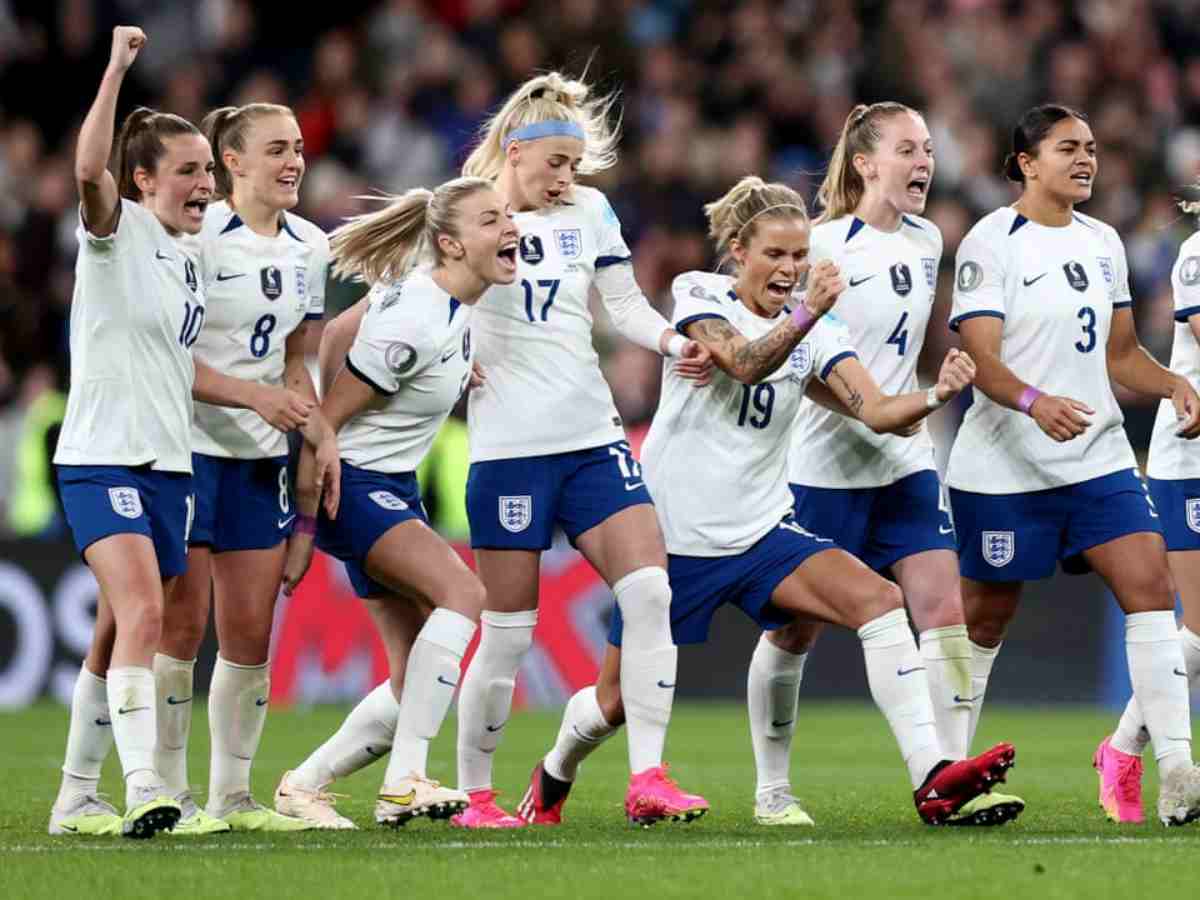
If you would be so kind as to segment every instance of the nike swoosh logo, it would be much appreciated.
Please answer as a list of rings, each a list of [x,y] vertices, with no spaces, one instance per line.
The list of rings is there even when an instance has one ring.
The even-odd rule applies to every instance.
[[[390,795],[380,794],[378,799],[382,801],[392,803],[403,806],[408,806],[412,804],[415,799],[415,789],[404,795]]]
[[[1025,287],[1029,287],[1046,276],[1047,273],[1042,273],[1042,274],[1031,279],[1027,278],[1023,279],[1023,284]]]
[[[507,721],[506,719],[505,721],[496,726],[486,725],[485,727],[488,732],[494,733],[499,731],[503,728]]]
[[[111,720],[105,720],[97,717],[94,721],[97,726],[103,727],[111,725]]]
[[[953,534],[954,530],[953,526],[948,527],[944,526],[939,526],[939,533],[943,535]]]
[[[656,683],[659,688],[666,689],[674,688],[676,684],[672,683],[668,684],[664,680],[660,680]]]
[[[1175,675],[1182,677],[1187,677],[1187,673],[1185,671],[1181,671],[1179,668],[1175,668],[1173,671]]]
[[[876,277],[874,274],[857,279],[851,278],[848,284],[852,288],[862,284]]]
[[[644,482],[638,482],[634,484],[626,484],[625,487],[626,493],[644,487]]]
[[[446,362],[458,353],[457,349],[451,349],[444,354],[441,358],[441,362]]]
[[[925,670],[925,667],[913,667],[915,668],[905,669],[897,668],[897,675],[901,677],[905,676],[912,673],[916,671],[921,671]]]
[[[267,698],[260,698],[262,697],[256,699],[255,704],[259,707],[266,706],[269,702]]]
[[[280,529],[284,528],[294,520],[295,516],[294,514],[285,518],[277,521],[277,525]]]
[[[123,708],[119,708],[118,711],[119,716],[138,711],[149,710],[150,706],[137,706],[139,707]]]
[[[794,719],[790,719],[785,721],[772,721],[772,727],[783,727],[793,723]]]
[[[216,277],[217,282],[222,282],[239,278],[244,277],[246,273],[225,274],[219,272]]]
[[[377,759],[381,758],[386,755],[386,751],[378,752],[370,746],[366,746],[364,749],[366,753],[373,757]]]
[[[982,694],[971,697],[964,698],[957,694],[953,695],[953,701],[957,703],[972,703],[977,701],[983,696]]]
[[[161,250],[156,250],[156,259],[169,261],[173,261],[174,257],[173,256],[164,254]]]
[[[63,825],[58,826],[63,830],[69,832],[73,833],[77,833],[78,829],[73,826]]]
[[[178,699],[172,695],[169,695],[166,699],[167,705],[179,705],[191,702],[192,697],[182,699]]]
[[[445,679],[442,675],[437,676],[437,681],[442,684],[453,687],[457,686],[457,682],[453,682]]]

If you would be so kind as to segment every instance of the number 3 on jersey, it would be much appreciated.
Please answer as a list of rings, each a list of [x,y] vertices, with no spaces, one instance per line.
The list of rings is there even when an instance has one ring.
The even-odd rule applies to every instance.
[[[546,322],[549,310],[553,304],[560,285],[560,279],[540,280],[535,282],[538,288],[549,289],[546,298],[540,309],[540,322]],[[524,291],[524,303],[525,311],[528,321],[532,323],[536,321],[534,307],[534,283],[522,278],[521,284]]]

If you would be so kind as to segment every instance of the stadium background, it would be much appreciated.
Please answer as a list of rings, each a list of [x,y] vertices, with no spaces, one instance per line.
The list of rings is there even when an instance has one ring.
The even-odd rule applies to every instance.
[[[924,360],[927,373],[954,339],[945,327],[952,262],[960,237],[979,216],[1015,196],[998,173],[1011,123],[1030,104],[1054,98],[1088,111],[1100,146],[1099,186],[1086,211],[1116,226],[1127,242],[1140,338],[1161,360],[1169,355],[1172,326],[1168,273],[1178,245],[1193,227],[1174,210],[1170,190],[1200,174],[1200,0],[1097,0],[1072,4],[1037,0],[689,2],[682,0],[480,0],[352,2],[312,6],[266,0],[0,0],[0,705],[21,706],[45,692],[65,699],[89,637],[95,586],[72,549],[47,480],[46,458],[62,408],[74,254],[73,138],[105,64],[113,24],[139,23],[151,39],[126,82],[119,114],[142,102],[198,120],[212,106],[263,99],[293,105],[305,136],[308,168],[298,212],[328,229],[356,209],[355,194],[437,183],[455,172],[481,120],[511,88],[537,69],[563,67],[623,93],[621,163],[593,181],[608,193],[622,221],[644,292],[661,309],[675,273],[712,264],[699,207],[748,171],[791,183],[811,197],[848,109],[857,101],[898,99],[924,111],[936,145],[937,171],[927,214],[942,228],[946,250]],[[1128,694],[1118,612],[1095,577],[1056,580],[1030,589],[988,697],[999,701],[1121,703]],[[354,699],[382,677],[383,661],[364,615],[345,589],[339,567],[319,560],[303,589],[278,617],[273,690],[278,701]],[[521,674],[522,699],[553,705],[590,678],[613,599],[577,556],[567,548],[547,555],[538,648]],[[680,695],[739,696],[755,633],[731,614],[717,622],[712,645],[681,654]],[[596,337],[619,409],[637,440],[657,405],[657,358],[612,334],[601,315]],[[462,540],[461,486],[465,471],[462,423],[450,424],[424,481],[436,520],[447,537]],[[829,633],[806,674],[805,696],[866,696],[860,653],[851,635]],[[1155,408],[1118,390],[1135,448],[1144,453]],[[940,450],[948,448],[962,406],[940,412],[932,424]],[[356,287],[338,284],[330,292],[330,314],[355,299]],[[211,646],[202,656],[201,683],[212,660]]]

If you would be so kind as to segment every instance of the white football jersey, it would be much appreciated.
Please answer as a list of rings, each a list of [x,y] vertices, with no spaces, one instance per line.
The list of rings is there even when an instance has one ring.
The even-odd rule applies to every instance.
[[[897,232],[881,232],[853,216],[845,216],[812,227],[810,260],[830,259],[837,264],[848,287],[835,306],[836,317],[846,325],[858,356],[885,394],[894,395],[918,391],[917,367],[935,297],[937,273],[942,251],[942,236],[934,223],[918,217],[904,216]],[[814,403],[802,404],[793,439],[789,479],[792,483],[821,488],[867,488],[888,485],[917,472],[934,468],[933,446],[926,428],[911,438],[876,433],[860,421],[843,416]]]
[[[1192,332],[1188,319],[1200,312],[1200,231],[1190,237],[1182,244],[1171,274],[1176,322],[1170,368],[1194,386],[1200,385],[1200,344]],[[1147,474],[1155,479],[1200,479],[1200,444],[1178,437],[1175,432],[1178,426],[1173,403],[1169,400],[1162,400],[1158,409],[1150,445]]]
[[[412,272],[400,282],[378,284],[371,290],[368,308],[346,360],[347,370],[376,389],[376,396],[369,407],[349,420],[337,435],[341,458],[354,466],[384,473],[414,472],[428,452],[440,428],[466,388],[471,369],[473,306],[463,305],[435,284],[426,268]]]
[[[825,315],[794,350],[786,363],[757,385],[744,385],[718,370],[710,386],[698,388],[675,372],[675,360],[665,359],[661,399],[642,450],[643,477],[654,501],[669,554],[715,558],[743,552],[774,528],[794,506],[787,480],[788,454],[797,411],[810,378],[826,376],[839,360],[854,355],[846,328],[830,315]],[[722,318],[751,341],[761,337],[779,324],[786,311],[768,320],[750,311],[732,292],[733,277],[718,274],[691,271],[677,277],[672,286],[675,303],[672,324],[678,331],[701,318]]]
[[[195,357],[223,374],[249,381],[281,386],[283,380],[286,339],[305,319],[322,319],[329,258],[328,238],[319,227],[297,216],[281,214],[282,228],[273,238],[252,232],[224,200],[209,205],[202,230],[196,241],[207,299],[205,322],[193,350]],[[281,456],[287,453],[286,437],[251,410],[231,408],[196,402],[193,451],[207,455],[247,459]]]
[[[192,390],[195,372],[191,350],[205,317],[204,292],[196,263],[184,245],[172,237],[150,211],[132,200],[121,199],[117,229],[107,237],[92,236],[82,222],[77,230],[79,245],[70,318],[71,383],[65,416],[54,460],[56,464],[137,466],[149,463],[156,470],[191,474]]]
[[[1131,306],[1125,250],[1114,228],[1077,212],[1067,227],[1047,227],[1030,221],[1009,206],[990,213],[972,228],[958,249],[951,329],[972,316],[994,316],[1003,320],[1002,360],[1020,379],[1046,393],[1078,399],[1096,411],[1085,434],[1060,444],[1044,434],[1031,416],[996,404],[977,389],[951,450],[946,481],[955,489],[990,494],[1029,492],[1078,483],[1135,466],[1134,456],[1123,427],[1123,416],[1112,392],[1105,358],[1113,310]]]
[[[468,418],[471,462],[544,455],[596,447],[626,438],[592,342],[593,318],[589,308],[589,293],[597,269],[631,259],[616,216],[602,192],[578,184],[571,190],[571,203],[514,215],[520,231],[517,279],[513,284],[491,286],[478,304],[475,320],[480,364],[487,376],[486,386],[470,393]]]

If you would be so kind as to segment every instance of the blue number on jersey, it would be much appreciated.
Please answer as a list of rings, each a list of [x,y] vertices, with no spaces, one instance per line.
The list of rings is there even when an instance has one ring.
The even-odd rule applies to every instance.
[[[907,346],[907,331],[906,324],[908,313],[906,310],[902,315],[886,342],[888,344],[893,344],[897,346],[898,350],[898,355],[902,356],[905,354]]]
[[[549,288],[549,293],[540,310],[540,321],[547,321],[548,312],[554,301],[560,284],[559,278],[551,280],[537,280],[536,285],[540,288]],[[534,300],[534,284],[524,278],[521,283],[524,290],[525,300],[525,311],[529,322],[536,322],[533,306]]]
[[[270,336],[276,325],[276,317],[272,314],[264,314],[256,323],[250,342],[250,348],[252,355],[256,358],[263,358],[269,351]]]
[[[742,385],[742,399],[739,414],[738,425],[744,427],[748,422],[753,428],[764,429],[769,425],[771,418],[775,396],[775,388],[769,383],[762,383],[754,386]],[[750,414],[751,402],[758,414]]]
[[[195,305],[185,302],[185,315],[179,337],[180,344],[186,348],[191,348],[199,336],[205,315],[205,308],[199,304]]]
[[[1082,353],[1086,353],[1090,352],[1095,348],[1097,340],[1095,331],[1096,319],[1096,312],[1090,307],[1082,307],[1077,314],[1077,318],[1085,320],[1082,326],[1083,331],[1087,338],[1086,343],[1079,341],[1075,342],[1075,348]]]

